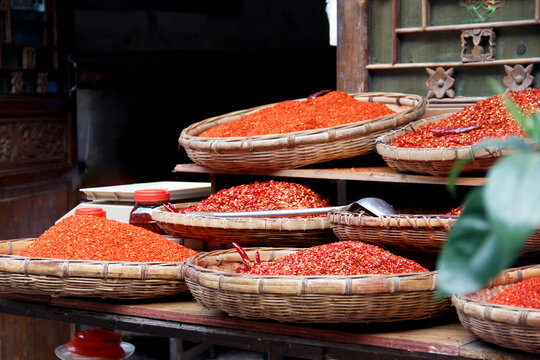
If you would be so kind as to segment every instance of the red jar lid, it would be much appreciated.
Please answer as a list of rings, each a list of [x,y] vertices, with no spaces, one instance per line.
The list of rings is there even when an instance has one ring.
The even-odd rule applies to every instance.
[[[92,215],[102,217],[106,217],[106,212],[101,208],[93,207],[89,207],[91,208],[77,208],[75,211],[75,215]]]
[[[136,190],[134,193],[134,200],[137,201],[165,201],[170,199],[170,195],[169,192],[163,189],[147,189],[143,190]]]

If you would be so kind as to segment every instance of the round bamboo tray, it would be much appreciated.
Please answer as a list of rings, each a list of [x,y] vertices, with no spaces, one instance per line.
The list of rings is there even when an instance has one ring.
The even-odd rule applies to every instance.
[[[393,140],[399,136],[415,130],[425,124],[439,121],[449,116],[451,114],[445,114],[423,119],[417,120],[406,125],[400,128],[389,132],[379,137],[376,141],[376,150],[382,157],[389,167],[399,172],[403,172],[424,173],[437,176],[443,176],[449,174],[453,166],[458,160],[466,158],[472,159],[462,169],[463,172],[484,171],[490,168],[496,160],[509,151],[493,146],[483,148],[473,153],[473,146],[468,146],[448,148],[402,148],[389,145]]]
[[[350,240],[361,241],[387,248],[414,251],[437,253],[441,250],[445,243],[449,232],[457,219],[457,216],[438,214],[403,214],[378,217],[356,212],[331,210],[328,215],[329,222],[335,235],[342,241]],[[540,230],[536,230],[525,242],[521,255],[526,256],[540,256]]]
[[[167,211],[161,207],[153,210],[152,217],[156,222],[167,234],[181,238],[189,238],[228,244],[235,242],[243,246],[272,246],[295,247],[308,247],[337,241],[327,217],[303,218],[227,218],[203,215],[175,213]]]
[[[379,118],[321,129],[317,129],[290,133],[242,137],[211,138],[198,136],[203,132],[223,123],[238,119],[248,114],[272,105],[271,104],[234,112],[211,118],[193,124],[182,131],[179,138],[179,144],[183,146],[190,159],[199,165],[226,172],[240,172],[246,170],[263,169],[268,170],[296,168],[311,164],[361,155],[374,151],[375,140],[383,133],[419,118],[424,114],[427,103],[426,99],[420,96],[396,93],[358,93],[350,95],[359,100],[385,104],[398,113]]]
[[[460,321],[465,328],[483,340],[504,347],[535,353],[540,353],[540,309],[533,309],[499,305],[486,302],[491,298],[513,284],[540,275],[540,264],[534,266],[512,269],[505,272],[495,280],[487,287],[471,295],[452,296],[452,302],[456,309]]]
[[[49,295],[57,297],[78,297],[132,299],[139,299],[160,297],[190,292],[183,278],[183,269],[184,263],[148,263],[69,260],[21,257],[15,254],[31,243],[36,239],[5,240],[0,243],[0,291],[34,295]]]
[[[185,270],[185,280],[192,294],[199,303],[208,308],[221,310],[230,315],[248,319],[271,319],[283,322],[316,323],[341,323],[386,322],[427,318],[451,313],[450,298],[433,299],[437,285],[437,276],[436,272],[393,275],[323,276],[259,276],[236,273],[237,268],[243,266],[240,256],[235,249],[230,249],[198,254],[187,260]],[[300,250],[288,248],[251,248],[245,250],[250,258],[254,260],[254,254],[258,250],[262,262],[270,261]]]

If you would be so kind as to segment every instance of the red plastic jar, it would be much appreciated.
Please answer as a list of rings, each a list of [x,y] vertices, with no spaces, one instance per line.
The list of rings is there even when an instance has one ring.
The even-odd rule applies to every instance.
[[[134,193],[135,204],[130,214],[129,224],[141,227],[150,230],[159,234],[166,234],[151,217],[153,209],[163,205],[169,201],[170,197],[169,192],[163,189],[147,189],[145,190],[136,190]]]
[[[124,357],[125,353],[124,349],[121,346],[121,335],[118,333],[108,329],[92,328],[75,333],[72,339],[67,343],[65,347],[67,351],[80,355],[95,358],[95,357],[111,359],[120,359]]]
[[[106,212],[101,208],[94,207],[91,207],[87,208],[79,208],[75,209],[75,215],[92,215],[105,218],[106,216]]]

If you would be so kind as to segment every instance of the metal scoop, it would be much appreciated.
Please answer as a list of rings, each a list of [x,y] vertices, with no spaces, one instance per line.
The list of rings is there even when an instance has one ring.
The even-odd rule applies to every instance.
[[[282,217],[308,215],[314,215],[326,213],[332,210],[353,211],[360,209],[362,209],[376,216],[389,215],[396,215],[397,211],[387,202],[379,198],[371,197],[367,197],[356,201],[350,204],[342,206],[326,207],[312,208],[292,209],[254,211],[226,212],[187,212],[184,214],[203,215],[217,217]]]

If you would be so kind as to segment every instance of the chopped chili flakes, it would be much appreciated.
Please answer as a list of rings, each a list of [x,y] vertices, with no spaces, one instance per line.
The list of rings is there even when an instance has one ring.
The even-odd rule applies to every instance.
[[[526,133],[513,118],[508,111],[501,96],[496,95],[471,105],[456,113],[436,122],[426,124],[411,132],[406,133],[396,138],[391,142],[391,146],[406,148],[444,148],[475,145],[485,138],[506,138],[512,136],[527,137]],[[508,93],[508,95],[525,114],[530,114],[536,112],[540,109],[540,89],[529,89],[520,91]]]
[[[396,113],[385,105],[380,103],[360,101],[342,91],[332,91],[327,94],[303,101],[284,101],[249,114],[239,119],[224,123],[214,127],[200,134],[203,137],[242,137],[272,134],[280,134],[315,129],[326,128],[344,124],[372,119]]]
[[[375,274],[394,274],[424,272],[430,271],[414,261],[394,254],[377,246],[355,241],[343,241],[313,247],[301,250],[293,254],[288,255],[271,262],[262,263],[258,265],[254,265],[248,270],[239,267],[238,271],[246,274],[257,275],[293,275],[300,276],[323,275],[339,275],[343,276],[350,275]]]
[[[251,211],[266,210],[276,210],[302,208],[312,208],[329,206],[329,202],[321,195],[301,184],[270,180],[265,182],[257,182],[236,186],[218,191],[206,199],[185,209],[181,210],[184,214],[186,211],[225,212]]]
[[[112,220],[89,215],[76,215],[65,218],[47,230],[35,241],[19,253],[20,256],[75,260],[118,261],[141,262],[178,262],[183,261],[197,252],[167,239],[163,236],[142,228]]]
[[[540,309],[540,275],[526,280],[522,281],[507,288],[495,296],[489,299],[488,302],[501,305],[529,308]]]

